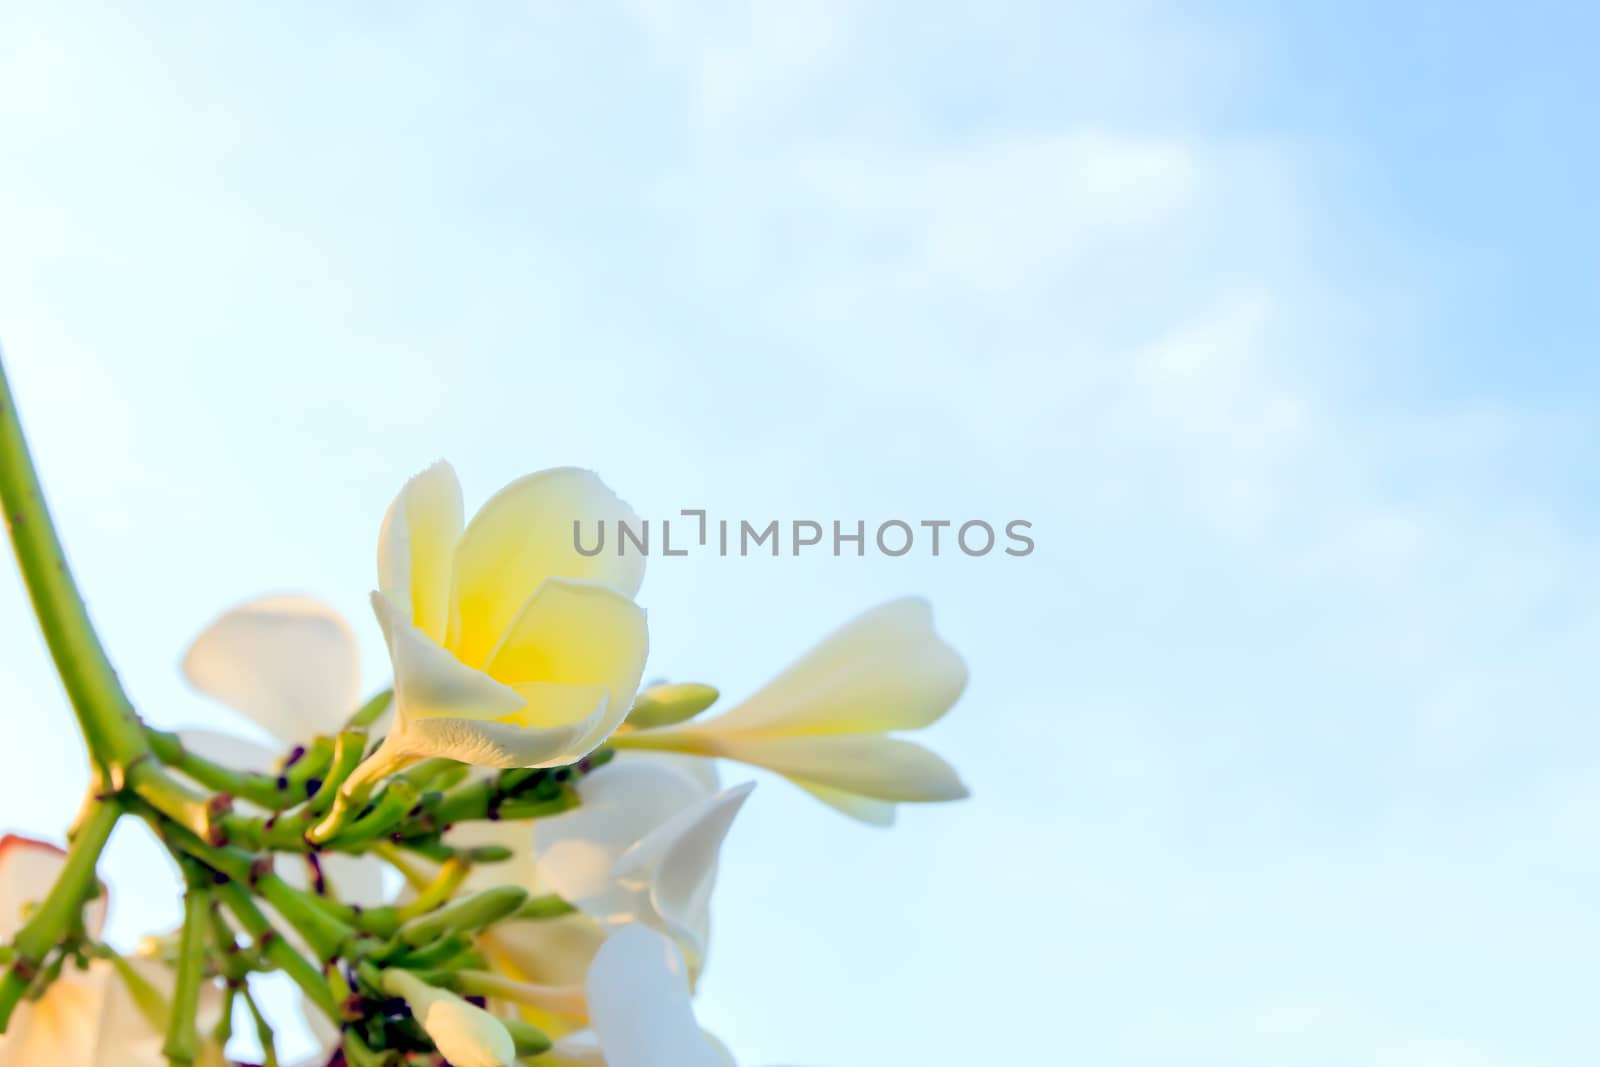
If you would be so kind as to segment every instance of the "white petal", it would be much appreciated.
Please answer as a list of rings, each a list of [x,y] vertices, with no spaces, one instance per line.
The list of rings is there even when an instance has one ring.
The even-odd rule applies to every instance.
[[[23,1000],[15,1010],[6,1033],[0,1036],[0,1067],[36,1067],[59,1064],[69,1067],[97,1067],[95,1053],[101,1017],[112,980],[108,967],[92,967],[88,972],[69,967],[38,1001]]]
[[[93,966],[107,968],[109,977],[98,1027],[95,1056],[88,1067],[166,1067],[168,1061],[162,1052],[164,1034],[154,1029],[120,975],[102,960]],[[131,957],[126,962],[139,978],[166,998],[171,997],[176,981],[175,971],[169,966],[154,959]],[[205,981],[201,987],[195,1020],[198,1033],[203,1037],[211,1032],[220,1017],[223,999],[220,986],[214,981]]]
[[[388,904],[393,894],[386,886],[384,877],[386,865],[374,856],[325,851],[317,856],[323,876],[333,896],[343,902],[366,908]],[[274,871],[292,886],[301,889],[311,888],[313,876],[305,854],[279,853],[274,856]]]
[[[548,1067],[606,1067],[605,1057],[592,1031],[582,1031],[559,1039],[540,1059]]]
[[[182,671],[195,688],[252,719],[281,741],[292,744],[318,734],[335,732],[358,704],[360,680],[358,643],[346,620],[334,608],[307,596],[269,596],[240,605],[222,614],[194,640],[183,659]]]
[[[708,795],[721,791],[721,777],[716,760],[700,756],[670,752],[619,750],[613,758],[613,763],[607,766],[639,762],[650,762],[669,767],[694,779],[699,785],[703,794]]]
[[[963,659],[934,631],[930,606],[918,597],[884,603],[845,624],[746,701],[722,715],[697,725],[704,730],[812,735],[880,733],[921,728],[938,720],[957,701],[968,679]]]
[[[548,577],[594,580],[632,599],[642,582],[645,562],[641,553],[616,554],[617,522],[626,521],[638,528],[637,515],[591,472],[572,468],[559,468],[531,474],[508,485],[482,506],[463,532],[454,561],[453,609],[448,644],[467,664],[482,666],[529,598]],[[607,524],[608,550],[587,557],[575,550],[573,524],[581,522],[586,544],[592,544],[597,522]]]
[[[644,926],[635,924],[618,929],[600,948],[591,967],[587,987],[592,1028],[604,1052],[607,1067],[724,1067],[724,1059],[702,1034],[694,1018],[685,964],[670,940]]]
[[[397,729],[404,732],[412,720],[436,717],[496,719],[520,710],[526,700],[482,672],[466,666],[411,623],[407,617],[381,593],[372,593],[373,607],[388,644],[394,676]]]
[[[407,754],[418,757],[443,757],[478,766],[502,768],[563,766],[582,758],[595,746],[585,740],[593,734],[593,724],[605,716],[607,703],[604,692],[595,691],[598,702],[591,716],[583,721],[560,727],[535,727],[506,722],[436,717],[420,719],[404,727],[404,738],[398,742]]]
[[[463,527],[462,493],[452,466],[441,460],[409,480],[387,510],[379,534],[378,565],[380,589],[396,606],[409,611],[411,621],[436,641],[443,642],[448,624],[452,558]]]
[[[605,929],[585,914],[573,913],[555,918],[501,923],[481,936],[480,943],[493,967],[513,979],[538,988],[543,994],[538,1006],[548,1017],[528,1020],[554,1036],[588,1021],[584,985],[590,964],[606,935]]]
[[[625,852],[678,813],[709,795],[702,782],[663,760],[618,760],[586,776],[579,784],[580,807],[560,815],[535,821],[531,829],[535,861],[548,888],[597,918],[623,915],[625,922],[636,902],[634,895],[616,886],[612,869]]]
[[[508,884],[526,889],[534,895],[550,892],[535,861],[533,846],[533,827],[544,821],[471,820],[454,824],[444,835],[444,844],[457,849],[485,846],[500,846],[511,850],[512,858],[504,862],[475,864],[470,868],[459,892],[464,894]]]
[[[201,727],[185,727],[177,731],[180,742],[186,750],[214,763],[237,770],[270,774],[283,753],[238,735]]]
[[[754,788],[754,783],[745,783],[701,801],[674,816],[620,857],[612,873],[624,887],[648,894],[650,909],[646,914],[646,922],[679,941],[693,971],[697,971],[705,953],[710,899],[717,871],[720,848],[738,812]]]

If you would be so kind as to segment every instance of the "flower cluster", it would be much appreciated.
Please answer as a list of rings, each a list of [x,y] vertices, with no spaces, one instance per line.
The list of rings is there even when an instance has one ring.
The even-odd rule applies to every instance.
[[[734,1059],[696,1020],[691,997],[705,965],[719,852],[755,783],[724,783],[719,760],[777,773],[836,810],[872,825],[892,824],[898,804],[956,800],[967,791],[941,758],[898,733],[929,727],[950,709],[967,682],[963,661],[936,633],[925,601],[892,600],[849,621],[741,704],[717,711],[718,690],[696,682],[641,684],[649,645],[646,616],[635,600],[646,564],[642,555],[575,552],[573,524],[636,522],[633,512],[589,471],[549,469],[511,483],[467,520],[454,470],[440,462],[403,487],[380,524],[373,609],[387,649],[393,686],[363,701],[355,630],[330,606],[303,596],[270,596],[231,608],[202,631],[184,656],[183,672],[196,689],[254,721],[282,743],[279,752],[213,729],[163,731],[81,707],[69,666],[62,667],[97,768],[97,785],[67,849],[11,836],[0,842],[0,1029],[0,1067],[196,1064],[222,1067],[241,1005],[255,1021],[268,1063],[277,1064],[271,1024],[254,1000],[257,976],[281,970],[302,989],[307,1021],[323,1045],[309,1065],[373,1065],[724,1067]],[[169,849],[184,876],[184,925],[125,956],[99,939],[106,895],[94,872],[99,850],[120,816],[141,818]]]

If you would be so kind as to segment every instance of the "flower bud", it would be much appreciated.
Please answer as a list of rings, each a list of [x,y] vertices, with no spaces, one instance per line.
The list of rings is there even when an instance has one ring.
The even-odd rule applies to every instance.
[[[400,928],[397,938],[406,945],[418,947],[448,935],[482,929],[511,915],[526,901],[528,894],[526,890],[513,886],[499,886],[467,897],[407,923]]]
[[[548,1051],[552,1045],[551,1041],[540,1029],[520,1020],[508,1019],[502,1021],[513,1040],[517,1056],[522,1057],[536,1056]]]
[[[699,683],[679,683],[653,685],[638,695],[626,720],[627,724],[640,730],[673,725],[691,718],[710,707],[719,697],[719,691],[711,686]]]
[[[417,1020],[442,1056],[456,1067],[510,1067],[517,1057],[516,1046],[505,1025],[488,1012],[449,992],[430,985],[404,970],[392,969],[382,973],[381,986],[385,993],[403,998]]]

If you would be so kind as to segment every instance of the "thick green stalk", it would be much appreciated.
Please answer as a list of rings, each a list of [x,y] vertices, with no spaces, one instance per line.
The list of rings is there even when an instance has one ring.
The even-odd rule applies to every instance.
[[[126,770],[149,751],[137,717],[94,630],[55,531],[18,417],[4,369],[0,364],[0,495],[17,559],[42,632],[70,700],[93,761],[112,790],[122,788]]]
[[[0,1033],[4,1030],[17,1003],[29,987],[47,955],[79,921],[84,902],[97,891],[95,869],[100,855],[121,813],[121,804],[110,801],[94,803],[79,824],[60,874],[49,894],[17,934],[13,942],[14,955],[0,982]]]

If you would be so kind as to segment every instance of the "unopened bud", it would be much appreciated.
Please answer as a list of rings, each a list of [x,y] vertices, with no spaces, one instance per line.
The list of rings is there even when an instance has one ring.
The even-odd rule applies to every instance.
[[[719,691],[711,686],[699,683],[655,684],[639,694],[626,720],[628,725],[640,729],[671,726],[691,718],[710,707],[719,697]]]
[[[404,924],[397,933],[398,939],[405,944],[416,947],[456,933],[481,930],[513,914],[527,899],[528,891],[514,886],[500,886],[474,894]]]
[[[528,1057],[542,1054],[551,1048],[552,1042],[544,1033],[528,1023],[517,1020],[506,1019],[502,1021],[513,1041],[517,1057]]]
[[[457,995],[430,985],[404,970],[392,969],[382,973],[381,988],[386,994],[403,998],[439,1053],[455,1067],[511,1067],[517,1056],[517,1048],[506,1026],[487,1011],[471,1004]]]

